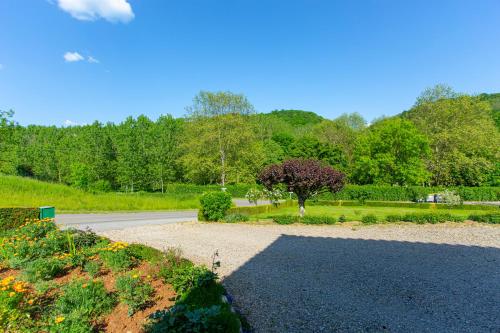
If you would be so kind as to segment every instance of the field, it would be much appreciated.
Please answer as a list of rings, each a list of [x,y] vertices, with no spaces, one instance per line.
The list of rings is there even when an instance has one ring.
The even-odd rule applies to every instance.
[[[0,176],[0,207],[38,207],[46,205],[55,206],[58,212],[86,212],[109,211],[169,210],[178,209],[193,209],[198,207],[198,195],[190,193],[181,194],[175,193],[170,194],[142,193],[131,194],[121,193],[109,193],[95,194],[79,190],[65,185],[53,184],[25,178],[9,176]]]

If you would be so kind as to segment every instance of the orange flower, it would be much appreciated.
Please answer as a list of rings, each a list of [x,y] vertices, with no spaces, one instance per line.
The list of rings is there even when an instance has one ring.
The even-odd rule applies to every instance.
[[[31,305],[35,302],[33,301],[35,300],[31,299],[26,302],[30,305]]]
[[[55,318],[55,323],[58,324],[64,321],[65,318],[61,316],[59,316]]]

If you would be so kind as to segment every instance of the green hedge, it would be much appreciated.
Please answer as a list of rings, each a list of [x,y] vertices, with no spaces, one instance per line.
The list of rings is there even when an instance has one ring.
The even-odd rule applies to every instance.
[[[200,202],[201,206],[198,213],[198,219],[205,221],[218,221],[223,219],[226,214],[228,210],[232,205],[232,199],[230,194],[226,192],[218,191],[216,192],[208,192],[203,194],[200,198]]]
[[[324,200],[358,200],[362,199],[366,200],[383,201],[415,201],[421,198],[425,198],[429,194],[438,193],[447,189],[455,191],[460,195],[463,200],[468,201],[496,201],[500,200],[500,187],[432,187],[412,186],[408,187],[381,185],[347,185],[343,190],[335,194],[327,193],[320,195],[317,199]]]
[[[481,214],[483,215],[475,214],[471,215],[467,218],[470,220],[479,222],[495,224],[500,224],[500,214],[496,214],[492,213],[493,214]]]
[[[28,219],[38,219],[40,212],[39,208],[0,208],[0,231],[4,231],[10,229],[15,228],[21,225]]]
[[[421,208],[426,209],[433,208],[438,210],[443,209],[451,209],[448,205],[444,204],[428,203],[398,202],[386,201],[365,201],[363,205],[373,207],[390,207],[413,208]],[[334,201],[328,200],[317,200],[315,201],[306,202],[311,206],[360,206],[359,201],[350,201],[338,200]],[[452,206],[451,208],[455,209],[476,210],[487,210],[496,211],[499,209],[497,206],[487,205],[461,205],[457,206]]]
[[[313,225],[327,224],[331,225],[336,223],[338,221],[334,217],[328,216],[309,216],[307,215],[302,217],[290,215],[279,215],[273,217],[273,222],[284,225],[289,224],[299,223]]]
[[[279,204],[278,206],[274,206],[270,204],[268,205],[247,206],[245,207],[233,207],[228,210],[226,214],[239,214],[254,215],[264,213],[268,213],[276,211],[281,209],[281,208],[297,206],[297,202],[289,200]]]

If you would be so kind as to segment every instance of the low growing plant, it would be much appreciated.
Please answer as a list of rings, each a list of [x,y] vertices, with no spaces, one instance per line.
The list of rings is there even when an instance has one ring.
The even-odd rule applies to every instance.
[[[338,221],[333,217],[327,216],[309,216],[307,215],[299,219],[299,222],[305,224],[327,224],[329,225],[334,224]]]
[[[369,215],[364,215],[361,220],[362,223],[367,224],[372,224],[377,223],[378,220],[376,216],[372,214],[367,214]]]
[[[195,309],[190,309],[187,305],[179,304],[167,310],[159,311],[150,316],[151,322],[146,328],[146,332],[151,333],[156,333],[171,332],[175,333],[186,332],[200,332],[223,333],[237,333],[240,329],[240,324],[236,317],[228,310],[219,305]]]
[[[13,275],[0,280],[0,328],[6,329],[7,332],[13,332],[20,331],[19,328],[22,327],[29,313],[33,300],[30,296],[28,284],[22,281],[17,281]]]
[[[500,224],[500,214],[473,214],[468,217],[469,220],[486,223],[496,224]]]
[[[23,271],[23,275],[27,280],[31,282],[35,282],[41,280],[50,280],[63,272],[65,265],[64,261],[58,258],[41,258],[35,260],[28,263]]]
[[[81,320],[91,320],[101,315],[109,312],[116,305],[116,298],[111,294],[107,292],[102,281],[88,280],[74,280],[62,288],[62,293],[56,301],[55,304],[55,315],[65,318],[69,316],[75,316]]]
[[[228,223],[245,222],[249,220],[249,216],[244,214],[236,213],[232,213],[234,214],[229,214],[224,217],[223,221]]]
[[[343,223],[347,222],[347,219],[345,215],[341,215],[338,220],[339,223]]]
[[[273,218],[273,222],[284,225],[296,223],[297,222],[297,218],[295,216],[289,215],[281,215],[277,216],[274,216]]]
[[[128,306],[128,315],[131,316],[137,311],[145,308],[151,301],[154,290],[151,285],[148,284],[143,281],[138,274],[131,273],[119,276],[116,281],[116,288],[120,301]]]
[[[111,244],[102,250],[99,255],[103,262],[105,266],[113,272],[119,272],[124,271],[134,266],[135,264],[134,258],[132,257],[127,248],[129,244],[122,242],[116,242]]]
[[[100,271],[101,265],[99,262],[95,261],[89,261],[84,265],[83,270],[88,273],[91,278],[92,278],[96,277],[99,273]]]

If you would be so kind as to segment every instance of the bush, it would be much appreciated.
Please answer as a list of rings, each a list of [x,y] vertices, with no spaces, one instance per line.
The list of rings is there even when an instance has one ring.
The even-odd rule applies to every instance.
[[[372,214],[369,214],[362,217],[361,222],[365,224],[372,224],[377,223],[378,220],[376,216]]]
[[[500,224],[500,214],[484,214],[480,215],[476,214],[473,214],[468,217],[469,220],[486,223],[496,224]]]
[[[64,317],[74,315],[81,320],[88,321],[94,319],[103,314],[107,313],[112,310],[116,303],[115,297],[107,292],[102,282],[103,281],[85,280],[75,280],[63,287],[61,296],[55,301],[55,313],[59,316]]]
[[[163,258],[163,253],[159,250],[153,248],[142,244],[131,244],[128,246],[128,250],[130,254],[131,255],[137,259],[147,261],[151,263],[156,263],[162,260]]]
[[[113,272],[117,272],[124,271],[134,266],[135,264],[134,258],[131,255],[128,250],[128,244],[121,242],[116,242],[111,244],[107,247],[103,249],[99,254],[105,265],[108,268]]]
[[[64,270],[65,263],[61,259],[55,258],[42,258],[29,262],[23,272],[23,276],[30,282],[35,282],[39,280],[50,280],[55,277],[61,274]]]
[[[38,208],[0,208],[0,231],[8,230],[19,226],[23,224],[28,220],[35,220],[39,218],[40,212]]]
[[[235,315],[231,313],[228,309],[218,305],[195,309],[191,309],[187,306],[179,303],[170,309],[156,312],[150,317],[152,321],[146,328],[146,332],[151,333],[174,332],[202,332],[225,333],[237,333],[240,329],[240,325],[238,320]]]
[[[442,201],[449,206],[458,206],[463,204],[463,201],[460,196],[453,191],[447,190],[444,191],[444,192],[440,194],[441,196]]]
[[[401,217],[400,221],[409,222],[414,222],[418,224],[429,223],[435,224],[436,223],[441,223],[449,221],[452,222],[460,222],[464,221],[464,218],[459,216],[455,216],[448,213],[409,213]]]
[[[118,277],[116,281],[116,289],[118,293],[119,298],[122,302],[128,306],[128,315],[131,316],[137,311],[145,308],[151,300],[154,290],[151,285],[144,283],[141,279],[137,274],[127,274]]]
[[[241,222],[245,222],[249,220],[249,216],[244,214],[234,213],[233,214],[229,214],[224,217],[224,222],[231,223]]]
[[[201,287],[211,283],[217,279],[216,274],[209,270],[205,267],[201,266],[197,266],[186,264],[174,268],[172,272],[172,276],[166,281],[171,284],[173,288],[178,295],[182,296],[194,288]]]
[[[338,220],[338,222],[343,223],[347,222],[347,219],[345,215],[341,215]]]
[[[252,188],[250,189],[249,189],[245,196],[245,197],[249,202],[255,204],[253,205],[257,205],[258,200],[263,196],[263,194],[261,190],[253,188]]]
[[[327,216],[307,216],[307,215],[299,219],[299,222],[305,224],[335,224],[337,220],[333,217]]]
[[[290,215],[282,215],[278,216],[274,216],[273,218],[273,222],[284,225],[288,224],[292,224],[297,222],[297,217]]]
[[[388,222],[396,222],[403,221],[403,217],[400,215],[390,215],[386,216],[385,220]]]
[[[200,215],[202,218],[202,220],[209,221],[217,221],[223,219],[226,214],[227,210],[231,207],[232,203],[231,195],[225,192],[219,191],[221,192],[211,192],[205,193],[201,196],[200,201],[201,206],[200,211]]]

